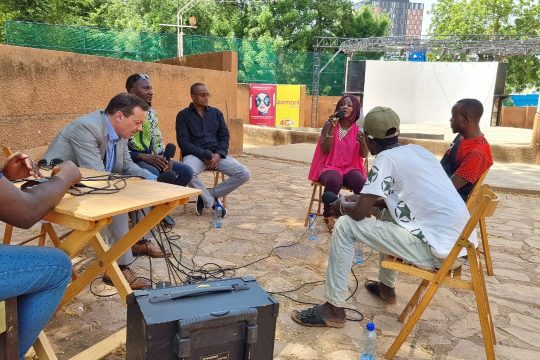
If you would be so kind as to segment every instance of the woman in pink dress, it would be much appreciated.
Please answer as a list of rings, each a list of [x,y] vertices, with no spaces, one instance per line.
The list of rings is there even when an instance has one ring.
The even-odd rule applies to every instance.
[[[330,119],[323,126],[320,138],[317,143],[308,178],[312,181],[317,181],[323,184],[326,191],[338,194],[342,186],[350,188],[355,194],[359,194],[366,180],[366,171],[364,165],[364,159],[368,154],[367,146],[362,129],[356,123],[361,113],[361,107],[357,98],[352,95],[344,95],[337,103],[335,111],[343,110],[344,116],[338,120]],[[332,231],[335,221],[329,205],[324,205],[323,217],[328,229]]]

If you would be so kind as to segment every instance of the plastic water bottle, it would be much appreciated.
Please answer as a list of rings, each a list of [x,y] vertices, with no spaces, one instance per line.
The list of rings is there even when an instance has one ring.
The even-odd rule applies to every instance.
[[[317,234],[315,224],[315,218],[316,218],[314,213],[310,213],[309,217],[308,228],[309,240],[314,241],[318,240],[317,239]]]
[[[214,218],[213,227],[216,228],[221,228],[222,226],[222,208],[218,203],[215,208]]]
[[[375,326],[373,322],[368,322],[366,326],[366,331],[364,336],[363,351],[358,360],[375,360],[376,342],[376,337]]]
[[[354,246],[354,252],[353,263],[354,265],[363,264],[364,262],[364,256],[363,247],[363,243],[359,241],[357,241]]]

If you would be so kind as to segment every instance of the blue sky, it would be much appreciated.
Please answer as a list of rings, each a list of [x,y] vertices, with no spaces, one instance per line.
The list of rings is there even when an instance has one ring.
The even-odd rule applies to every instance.
[[[427,34],[429,23],[430,25],[431,17],[431,9],[433,4],[437,2],[437,0],[413,0],[410,2],[415,2],[424,3],[424,14],[422,28],[422,33],[423,35]]]

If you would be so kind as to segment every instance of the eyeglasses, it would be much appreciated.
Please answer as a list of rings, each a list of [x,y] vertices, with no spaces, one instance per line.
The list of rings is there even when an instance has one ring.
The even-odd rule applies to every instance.
[[[48,163],[46,159],[42,159],[38,161],[37,166],[41,169],[46,170],[50,170],[63,162],[63,159],[58,158],[54,158],[49,161]]]
[[[195,93],[192,95],[197,96],[204,98],[210,98],[211,96],[211,94],[209,93],[203,93],[197,94]]]
[[[150,80],[150,79],[148,75],[144,73],[139,73],[136,78],[135,81],[142,80]]]

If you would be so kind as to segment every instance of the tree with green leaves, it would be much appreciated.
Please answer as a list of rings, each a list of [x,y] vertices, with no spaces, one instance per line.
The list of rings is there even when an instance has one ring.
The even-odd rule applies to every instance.
[[[350,0],[328,0],[320,1],[300,0],[256,1],[245,0],[231,1],[208,0],[196,2],[185,15],[184,22],[189,15],[197,18],[197,28],[184,31],[186,35],[212,35],[224,38],[185,37],[184,54],[225,50],[239,51],[239,80],[310,84],[313,56],[307,53],[312,51],[317,36],[351,37],[383,36],[388,33],[390,24],[389,18],[385,14],[374,15],[367,7],[355,11]],[[0,26],[3,31],[5,20],[22,20],[43,23],[74,25],[87,25],[97,28],[83,28],[79,29],[50,27],[40,39],[47,38],[47,47],[102,55],[128,58],[146,61],[161,56],[175,56],[170,47],[177,43],[171,41],[176,32],[176,27],[164,27],[159,24],[176,24],[177,9],[187,1],[181,0],[3,0],[0,4]],[[330,86],[322,88],[321,92],[341,93],[342,73]],[[21,45],[31,44],[32,31],[28,41],[17,42]],[[29,25],[14,24],[13,30],[18,27],[22,28]],[[156,35],[160,32],[172,35]],[[107,32],[107,28],[116,30]]]
[[[434,36],[447,35],[473,35],[477,34],[490,35],[502,34],[507,35],[540,36],[540,5],[537,0],[439,0],[433,7],[430,31]],[[518,92],[528,89],[540,90],[540,58],[532,56],[516,56],[498,59],[509,63],[509,70],[506,85],[506,92]]]

